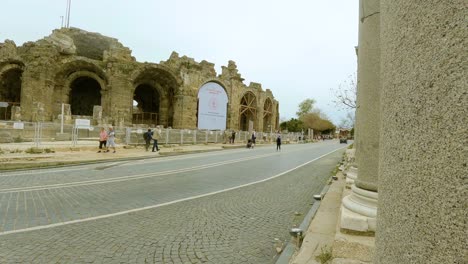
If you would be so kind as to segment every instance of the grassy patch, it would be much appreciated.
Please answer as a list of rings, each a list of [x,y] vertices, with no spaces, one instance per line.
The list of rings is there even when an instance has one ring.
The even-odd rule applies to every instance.
[[[316,260],[320,262],[321,264],[325,264],[330,263],[330,262],[332,259],[332,251],[331,247],[326,246],[322,246],[321,248],[321,252],[317,257],[316,255]]]
[[[55,150],[54,149],[46,148],[44,150],[45,153],[55,153]]]
[[[24,140],[19,134],[18,136],[13,138],[13,142],[15,143],[19,143],[24,142]]]
[[[19,149],[12,149],[14,150],[9,150],[10,153],[20,153],[23,151]]]
[[[29,148],[25,150],[26,153],[31,154],[40,154],[44,152],[44,150],[42,149],[31,147],[33,148]]]
[[[340,165],[342,164],[338,163],[333,169],[331,172],[331,175],[334,176],[338,173]]]

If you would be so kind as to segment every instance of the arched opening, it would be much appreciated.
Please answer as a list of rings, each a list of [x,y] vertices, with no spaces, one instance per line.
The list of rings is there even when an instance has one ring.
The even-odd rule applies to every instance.
[[[134,92],[133,99],[133,124],[144,124],[155,125],[159,123],[158,116],[160,105],[160,95],[158,91],[152,86],[148,84],[142,84],[137,86]]]
[[[0,107],[0,119],[9,120],[11,119],[11,115],[12,107],[20,105],[21,97],[21,93],[22,75],[23,71],[17,67],[12,69],[8,70],[1,74],[0,79],[0,102],[2,102],[2,107]]]
[[[273,107],[272,102],[269,97],[265,101],[264,105],[263,118],[263,131],[266,132],[272,132],[273,128],[274,129],[272,121],[273,111]]]
[[[255,129],[256,117],[256,99],[254,94],[250,92],[246,92],[248,93],[245,93],[241,100],[240,107],[240,118],[239,129],[243,131],[249,131],[253,129]]]
[[[98,81],[90,77],[83,76],[77,78],[71,83],[70,88],[70,94],[69,98],[72,115],[93,116],[93,109],[95,105],[101,105],[101,87]]]
[[[135,88],[133,100],[136,101],[137,106],[132,108],[133,118],[133,123],[138,124],[142,124],[141,118],[137,116],[142,112],[153,113],[150,115],[146,115],[145,119],[143,123],[155,122],[151,120],[156,120],[156,123],[150,123],[148,124],[162,125],[166,127],[172,127],[174,122],[174,108],[175,92],[178,86],[176,79],[170,72],[156,67],[149,67],[138,73],[138,74],[134,80],[134,86]]]

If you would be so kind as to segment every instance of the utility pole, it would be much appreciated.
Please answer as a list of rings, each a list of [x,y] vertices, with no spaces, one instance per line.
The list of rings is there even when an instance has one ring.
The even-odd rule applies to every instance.
[[[66,12],[65,21],[65,27],[68,28],[69,28],[70,17],[71,4],[71,0],[67,0]]]

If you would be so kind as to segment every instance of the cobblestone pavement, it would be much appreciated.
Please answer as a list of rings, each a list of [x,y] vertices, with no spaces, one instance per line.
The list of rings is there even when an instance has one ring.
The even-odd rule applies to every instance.
[[[294,224],[300,223],[310,207],[313,195],[321,191],[343,151],[337,151],[296,170],[271,180],[212,195],[118,215],[122,211],[160,204],[234,187],[251,182],[263,180],[339,148],[338,144],[323,143],[292,146],[280,153],[258,149],[209,154],[155,161],[135,162],[138,167],[154,167],[167,172],[172,165],[175,172],[156,176],[144,170],[130,175],[149,173],[150,177],[118,181],[108,180],[128,176],[135,164],[128,163],[104,165],[100,168],[89,166],[77,171],[41,173],[39,177],[27,174],[0,174],[0,215],[3,231],[0,235],[0,263],[257,263],[273,263],[276,256],[273,245],[274,238],[289,240],[288,229]],[[200,158],[214,166],[181,172],[181,165],[186,165],[185,169],[200,165]],[[98,178],[104,183],[89,184],[87,177]],[[56,225],[49,228],[28,231],[27,228],[51,225]],[[86,218],[106,215],[105,218],[92,220]],[[61,223],[75,220],[79,222],[62,225]],[[56,185],[56,184],[76,184],[71,186]],[[223,155],[228,155],[229,159],[221,159]],[[90,170],[97,173],[90,176]],[[23,230],[27,232],[9,233]],[[301,212],[300,217],[294,212]]]

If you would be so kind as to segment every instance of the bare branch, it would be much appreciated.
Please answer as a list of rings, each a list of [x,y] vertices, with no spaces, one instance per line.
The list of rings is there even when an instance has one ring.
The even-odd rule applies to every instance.
[[[356,99],[357,95],[357,89],[356,74],[355,74],[348,76],[348,80],[345,81],[341,84],[336,89],[332,88],[331,89],[335,96],[335,100],[333,100],[336,106],[341,108],[345,110],[354,109],[357,107]]]

